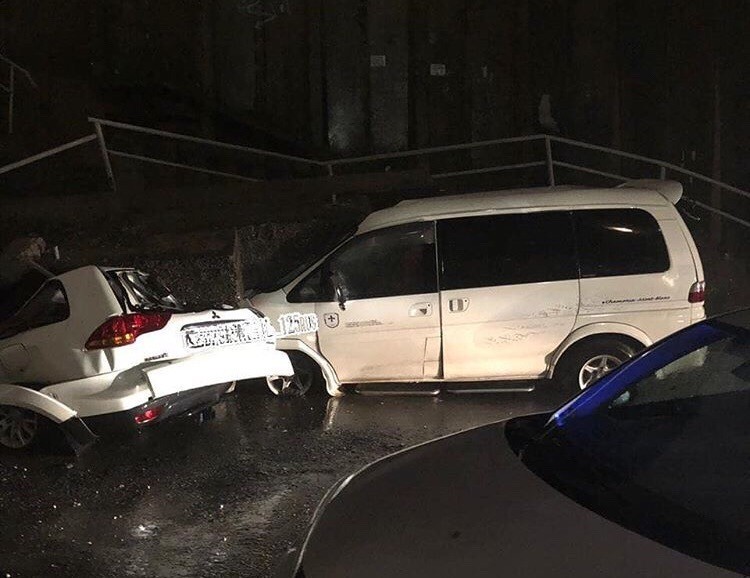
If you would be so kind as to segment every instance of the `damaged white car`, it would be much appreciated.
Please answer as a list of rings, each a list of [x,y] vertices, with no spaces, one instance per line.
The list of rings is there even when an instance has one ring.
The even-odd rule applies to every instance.
[[[58,425],[76,450],[94,441],[95,432],[112,424],[139,427],[215,403],[237,380],[280,376],[287,380],[294,374],[288,356],[275,348],[276,332],[268,319],[252,309],[220,309],[194,312],[188,310],[153,276],[138,270],[87,266],[45,280],[29,299],[29,291],[1,296],[0,319],[0,444],[11,449],[27,448],[35,442],[45,418]]]

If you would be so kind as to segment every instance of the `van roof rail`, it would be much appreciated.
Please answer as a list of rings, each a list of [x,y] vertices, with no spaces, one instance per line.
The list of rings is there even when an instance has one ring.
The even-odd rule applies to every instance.
[[[680,182],[671,180],[651,179],[636,179],[630,180],[618,186],[618,188],[633,188],[653,190],[659,193],[673,204],[677,204],[683,196],[683,187]]]

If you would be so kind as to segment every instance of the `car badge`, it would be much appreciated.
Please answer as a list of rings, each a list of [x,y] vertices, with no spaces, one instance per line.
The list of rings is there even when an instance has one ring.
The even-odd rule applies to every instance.
[[[339,324],[339,315],[336,313],[329,313],[324,316],[324,321],[326,326],[330,328],[336,328]]]
[[[218,319],[221,317],[214,311],[211,312],[212,318],[213,319]]]

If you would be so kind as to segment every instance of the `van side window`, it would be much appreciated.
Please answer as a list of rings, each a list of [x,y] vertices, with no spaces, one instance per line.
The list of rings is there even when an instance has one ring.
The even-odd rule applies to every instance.
[[[569,213],[560,211],[459,218],[438,221],[439,249],[441,256],[441,289],[477,288],[574,279],[579,278],[573,239],[573,229]]]
[[[586,278],[659,273],[667,271],[671,265],[665,241],[658,223],[652,215],[642,209],[602,209],[573,211],[582,278]]]
[[[404,225],[376,231],[356,237],[342,247],[292,290],[288,297],[288,302],[329,302],[334,300],[334,283],[339,286],[347,299],[360,299],[429,293],[437,292],[436,260],[433,222]]]
[[[62,284],[58,281],[54,280],[48,282],[32,297],[30,301],[13,316],[0,325],[0,338],[7,338],[31,329],[53,324],[63,321],[69,317],[70,312],[67,297]]]
[[[311,273],[301,281],[291,290],[287,296],[288,303],[304,303],[329,302],[334,300],[333,291],[330,283],[324,281],[322,273],[326,263],[320,265]]]

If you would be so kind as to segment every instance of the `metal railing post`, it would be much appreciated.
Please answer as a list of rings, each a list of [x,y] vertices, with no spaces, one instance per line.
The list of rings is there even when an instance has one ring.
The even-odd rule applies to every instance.
[[[106,171],[109,184],[112,191],[116,191],[116,183],[109,154],[101,125],[98,121],[92,121],[94,124],[97,137]]]
[[[11,65],[10,67],[8,93],[9,91],[8,108],[8,134],[12,134],[13,132],[14,99],[15,79],[15,68]]]
[[[659,178],[661,180],[665,180],[666,178],[666,167],[662,165],[660,165],[660,169]]]
[[[555,185],[554,162],[553,160],[551,140],[548,135],[544,137],[545,142],[546,162],[548,177],[548,182],[549,186],[554,187]]]

